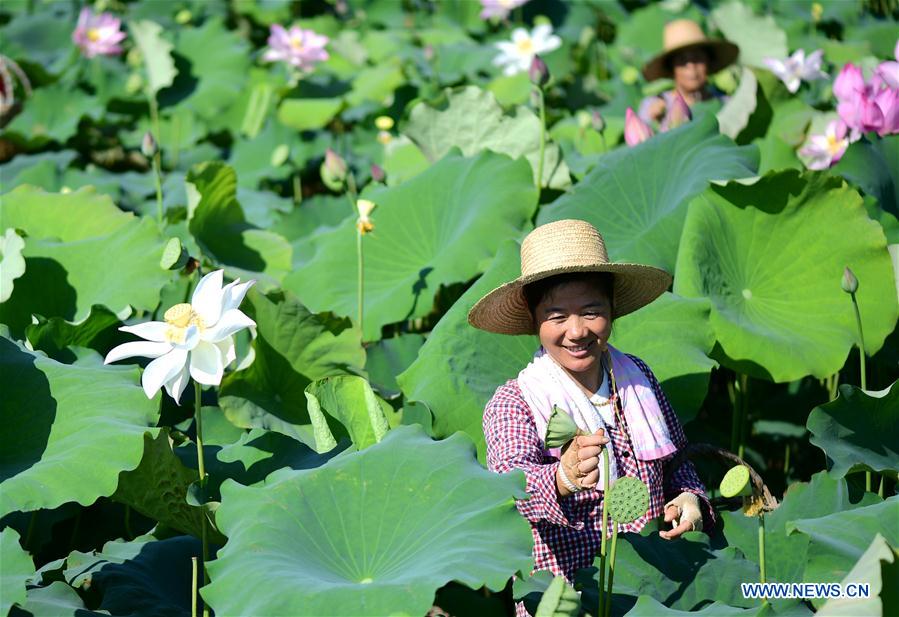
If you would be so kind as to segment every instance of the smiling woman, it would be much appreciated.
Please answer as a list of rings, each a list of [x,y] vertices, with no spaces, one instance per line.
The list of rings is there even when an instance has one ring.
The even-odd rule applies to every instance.
[[[647,510],[632,523],[618,525],[618,532],[639,532],[651,518],[663,516],[672,529],[659,534],[669,540],[713,522],[713,514],[692,464],[682,465],[665,484],[666,465],[686,443],[683,430],[651,370],[638,358],[608,345],[614,318],[633,312],[657,298],[670,284],[671,276],[652,266],[609,262],[602,237],[591,224],[577,220],[563,220],[538,227],[525,238],[521,250],[521,276],[491,291],[473,306],[468,321],[477,328],[503,334],[538,334],[541,345],[530,364],[514,378],[499,387],[486,407],[483,420],[489,469],[502,474],[519,468],[525,472],[530,499],[516,502],[520,513],[530,522],[534,541],[535,570],[547,569],[573,583],[576,569],[591,566],[602,542],[603,479],[598,458],[608,446],[610,482],[621,477],[636,477],[649,487],[650,498]],[[561,448],[547,448],[547,426],[554,407],[566,412],[579,428],[578,435]],[[528,615],[523,603],[517,604],[517,615]]]

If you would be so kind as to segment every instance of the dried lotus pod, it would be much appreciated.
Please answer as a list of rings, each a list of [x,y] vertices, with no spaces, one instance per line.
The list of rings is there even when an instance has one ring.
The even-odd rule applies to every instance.
[[[567,443],[579,434],[579,430],[573,419],[566,412],[554,405],[547,426],[545,442],[547,448],[553,448],[560,447]]]
[[[645,484],[637,478],[629,477],[621,477],[611,485],[605,497],[605,502],[613,519],[617,523],[630,523],[638,519],[646,513],[649,505],[649,491]]]
[[[721,481],[720,486],[721,495],[726,498],[730,498],[738,496],[748,496],[752,494],[752,489],[749,469],[744,465],[736,465],[727,472]]]

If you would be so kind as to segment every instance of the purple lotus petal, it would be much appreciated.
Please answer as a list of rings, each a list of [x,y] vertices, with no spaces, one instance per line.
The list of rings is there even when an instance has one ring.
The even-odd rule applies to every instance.
[[[853,64],[849,63],[845,65],[836,78],[833,85],[833,92],[835,97],[840,101],[854,100],[865,88],[865,83],[861,69]]]
[[[317,63],[328,59],[330,54],[324,49],[329,40],[328,36],[320,35],[311,30],[307,30],[294,26],[287,30],[278,24],[273,24],[270,29],[270,35],[268,39],[269,47],[263,55],[263,60],[268,62],[282,61],[294,67],[303,72],[310,72]]]
[[[119,43],[125,39],[126,35],[121,29],[121,20],[108,13],[103,13],[96,15],[88,8],[84,8],[80,13],[75,29],[72,34],[72,40],[81,50],[85,57],[90,58],[100,55],[112,56],[120,54],[123,50]]]
[[[624,131],[625,142],[630,146],[634,146],[648,139],[653,136],[653,132],[649,125],[641,120],[633,111],[631,108],[627,108]]]

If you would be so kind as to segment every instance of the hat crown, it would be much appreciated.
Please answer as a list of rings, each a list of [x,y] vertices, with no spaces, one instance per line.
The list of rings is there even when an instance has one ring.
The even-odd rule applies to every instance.
[[[539,226],[532,231],[524,240],[521,247],[521,270],[522,278],[532,277],[561,268],[574,270],[609,263],[607,251],[602,237],[595,227],[586,221],[567,219]]]
[[[694,21],[687,19],[679,19],[666,24],[663,33],[663,47],[666,52],[675,49],[695,44],[707,43],[709,40],[705,35],[700,26]]]

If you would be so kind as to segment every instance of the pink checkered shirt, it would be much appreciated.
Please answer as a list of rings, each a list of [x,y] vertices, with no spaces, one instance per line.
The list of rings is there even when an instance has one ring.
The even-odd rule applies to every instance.
[[[512,379],[499,387],[485,408],[483,426],[487,448],[487,462],[490,470],[501,474],[519,468],[526,473],[526,487],[531,499],[516,501],[517,510],[530,522],[534,541],[535,571],[549,570],[556,575],[562,575],[572,584],[576,570],[592,565],[601,543],[601,520],[602,490],[589,489],[564,497],[559,497],[555,479],[560,459],[543,456],[543,444],[539,437],[528,405],[524,399],[516,380]],[[634,522],[618,526],[619,533],[640,531],[650,519],[662,516],[665,503],[685,491],[697,494],[702,504],[704,529],[711,529],[715,517],[692,463],[686,462],[672,475],[667,485],[663,485],[666,464],[674,455],[656,461],[640,461],[635,458],[626,436],[627,426],[622,413],[618,416],[623,423],[609,428],[607,434],[618,462],[620,474],[640,478],[650,489],[650,506],[646,514]],[[681,425],[651,370],[640,359],[628,354],[648,378],[668,425],[673,443],[680,450],[687,442]],[[517,602],[516,615],[528,615],[522,602]]]

